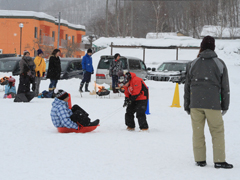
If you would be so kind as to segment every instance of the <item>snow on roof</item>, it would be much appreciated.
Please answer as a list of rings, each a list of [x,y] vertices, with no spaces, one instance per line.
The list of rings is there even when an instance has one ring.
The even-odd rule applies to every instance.
[[[46,19],[55,22],[53,23],[58,23],[58,19],[52,16],[42,12],[28,11],[9,10],[0,10],[0,18],[1,16],[16,17],[34,17],[42,19]],[[60,20],[61,24],[65,24],[72,28],[85,30],[85,26],[81,25],[78,25],[70,23],[67,21],[62,19]]]
[[[177,33],[175,32],[163,32],[165,33],[161,32],[157,33],[153,32],[149,32],[148,34],[147,32],[146,39],[157,39],[166,38],[174,36],[177,36]]]
[[[236,37],[240,37],[240,28],[232,27],[223,27],[219,26],[205,25],[202,30],[201,35],[203,37],[209,35],[213,37],[218,37],[222,38],[220,37],[227,38]]]

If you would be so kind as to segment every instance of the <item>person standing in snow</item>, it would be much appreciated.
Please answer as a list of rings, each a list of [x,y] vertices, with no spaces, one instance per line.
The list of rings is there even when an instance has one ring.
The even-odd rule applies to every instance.
[[[145,113],[147,109],[148,97],[148,88],[142,79],[136,76],[136,74],[131,72],[129,72],[125,74],[124,87],[125,99],[123,107],[127,106],[125,117],[125,123],[127,126],[127,130],[132,131],[136,130],[135,129],[134,115],[136,111],[136,116],[138,120],[139,126],[141,131],[147,131],[149,127],[148,128],[148,124],[146,120],[146,115]]]
[[[73,109],[69,109],[68,104],[69,94],[65,91],[60,89],[60,90],[57,91],[56,94],[55,98],[52,104],[51,115],[52,122],[55,127],[65,127],[67,128],[78,129],[80,125],[85,126],[96,126],[99,124],[99,120],[98,119],[92,122],[90,122],[90,118],[88,117],[88,113],[87,113],[81,108],[77,105],[75,105],[71,108]]]
[[[191,115],[193,134],[193,149],[196,165],[203,167],[206,166],[206,149],[204,131],[205,122],[206,118],[212,138],[213,148],[213,154],[214,158],[215,168],[226,168],[228,169],[233,168],[233,164],[228,164],[225,160],[225,151],[224,128],[224,123],[222,117],[227,111],[229,107],[229,103],[230,95],[228,73],[227,68],[225,64],[222,60],[218,58],[216,53],[214,52],[215,48],[215,40],[212,36],[207,36],[203,38],[201,44],[201,48],[197,59],[190,63],[187,69],[187,73],[185,85],[184,90],[184,108],[187,113]]]
[[[87,54],[83,57],[82,62],[83,76],[83,80],[81,81],[79,91],[82,92],[83,92],[82,88],[83,88],[85,82],[86,82],[85,87],[85,92],[91,92],[88,89],[89,83],[91,80],[91,75],[94,74],[94,69],[92,63],[92,56],[91,58],[92,53],[92,49],[88,49],[87,52]]]
[[[56,88],[59,78],[60,80],[61,70],[61,64],[59,56],[60,56],[61,51],[58,49],[54,49],[51,56],[50,55],[49,61],[49,65],[47,73],[47,78],[50,79],[49,91],[54,91],[55,87]]]
[[[118,85],[117,84],[119,77],[119,76],[123,74],[123,70],[122,63],[119,59],[120,59],[120,55],[121,54],[117,53],[114,55],[114,59],[116,59],[112,61],[109,68],[109,76],[112,77],[112,87],[113,93],[118,93],[118,90],[116,88]]]
[[[20,69],[20,79],[17,94],[14,100],[14,102],[29,102],[33,99],[35,95],[34,90],[35,92],[35,64],[33,60],[30,56],[30,54],[28,51],[24,51],[24,55],[20,61],[19,63]],[[30,91],[30,86],[32,83],[32,90],[33,92]]]
[[[42,77],[44,77],[45,76],[46,66],[45,60],[43,58],[43,51],[40,49],[38,49],[37,52],[38,56],[35,57],[34,62],[36,66],[35,70],[36,74],[35,81],[36,84],[35,95],[37,97],[39,93],[39,88]]]

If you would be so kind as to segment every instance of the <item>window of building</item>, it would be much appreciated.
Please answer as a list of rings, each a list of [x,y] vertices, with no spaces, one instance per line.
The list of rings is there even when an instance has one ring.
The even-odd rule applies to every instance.
[[[38,28],[36,26],[34,29],[34,38],[37,38],[38,32]]]
[[[54,43],[55,41],[55,31],[52,31],[52,36]]]
[[[40,37],[40,43],[42,43],[42,30],[40,28],[40,34],[39,39]]]
[[[72,44],[74,44],[74,36],[72,36]]]
[[[65,40],[68,40],[68,34],[66,34]]]

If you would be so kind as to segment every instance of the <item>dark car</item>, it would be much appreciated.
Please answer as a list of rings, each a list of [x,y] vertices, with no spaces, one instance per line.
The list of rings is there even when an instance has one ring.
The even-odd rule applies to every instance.
[[[180,83],[185,83],[186,77],[186,71],[188,63],[192,62],[188,60],[177,60],[173,61],[163,62],[157,69],[153,67],[151,72],[148,72],[148,76],[146,77],[150,80],[161,81],[168,81],[177,83],[182,84]],[[150,70],[149,68],[148,70]]]
[[[83,76],[82,63],[82,59],[80,58],[60,58],[61,64],[61,68],[62,70],[61,74],[60,79],[64,79],[77,78],[81,78],[81,80]],[[48,69],[49,61],[48,59],[46,62],[46,73],[44,79],[46,79]]]
[[[6,58],[1,58],[0,61],[0,72],[12,72],[12,74],[13,76],[21,74],[20,73],[20,68],[19,63],[22,58],[20,57],[8,57]]]

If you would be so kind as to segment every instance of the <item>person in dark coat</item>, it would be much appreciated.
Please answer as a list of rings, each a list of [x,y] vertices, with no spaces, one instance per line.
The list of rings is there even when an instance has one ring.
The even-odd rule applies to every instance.
[[[56,88],[59,78],[60,80],[61,70],[61,64],[59,56],[60,56],[60,50],[58,49],[54,49],[54,52],[53,50],[52,54],[49,59],[49,65],[47,73],[47,78],[50,79],[49,91],[54,91],[55,87]]]
[[[226,168],[228,169],[233,168],[233,164],[228,164],[225,160],[225,151],[224,128],[224,123],[222,117],[227,111],[229,107],[229,103],[230,95],[228,73],[227,68],[223,60],[219,59],[216,53],[214,52],[215,48],[215,42],[214,38],[210,36],[205,36],[202,41],[200,52],[197,59],[190,63],[187,69],[187,73],[185,85],[184,90],[184,108],[187,113],[191,115],[192,124],[193,132],[193,148],[196,165],[203,167],[206,166],[206,146],[204,133],[204,129],[206,118],[209,128],[210,132],[212,136],[213,152],[213,157],[215,165],[215,168]]]
[[[123,73],[123,71],[122,62],[118,59],[120,59],[120,55],[121,54],[117,53],[114,55],[114,59],[116,59],[112,61],[109,68],[109,76],[112,77],[112,87],[113,93],[118,93],[118,90],[115,88],[119,85],[117,85],[119,79],[119,75],[120,77]]]
[[[83,89],[84,83],[86,83],[85,86],[85,92],[91,92],[88,89],[89,82],[91,81],[91,75],[94,74],[94,71],[92,63],[92,59],[91,54],[92,56],[92,51],[93,50],[89,49],[87,50],[87,54],[83,57],[82,62],[83,76],[83,80],[81,81],[79,91],[82,92],[83,92],[82,87]]]
[[[35,64],[33,60],[30,56],[30,54],[27,50],[25,53],[24,51],[24,55],[19,63],[20,69],[20,79],[17,94],[14,100],[14,102],[29,102],[33,99],[35,95],[34,90],[35,92]],[[32,83],[32,91],[30,91],[30,87]]]
[[[146,85],[142,79],[136,76],[136,74],[131,72],[127,72],[125,76],[124,87],[125,99],[123,107],[127,106],[125,117],[125,123],[127,126],[127,130],[132,131],[136,130],[135,129],[134,115],[136,112],[136,116],[138,120],[139,126],[141,131],[147,131],[149,127],[147,122],[146,119],[146,115],[145,113],[147,109],[148,97],[148,89]]]

